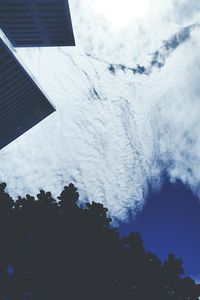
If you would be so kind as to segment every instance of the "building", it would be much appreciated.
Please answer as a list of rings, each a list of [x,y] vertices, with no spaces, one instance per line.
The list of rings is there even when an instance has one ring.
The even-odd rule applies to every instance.
[[[55,108],[36,83],[34,79],[24,68],[17,58],[14,50],[1,30],[0,33],[0,149],[1,149],[8,144],[24,133],[32,127],[55,111]]]
[[[27,47],[60,46],[74,46],[75,44],[68,2],[67,0],[0,0],[0,27],[6,35],[14,47]]]
[[[0,150],[4,147],[55,111],[55,108],[31,74],[23,65],[18,57],[14,47],[32,47],[55,46],[73,46],[75,45],[68,2],[67,0],[0,0]]]

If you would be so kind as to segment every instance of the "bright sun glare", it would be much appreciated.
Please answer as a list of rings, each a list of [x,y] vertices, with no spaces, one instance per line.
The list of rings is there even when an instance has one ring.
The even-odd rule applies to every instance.
[[[120,27],[124,27],[138,19],[145,17],[148,13],[150,6],[150,0],[93,0],[93,6],[96,12],[106,18],[113,26],[118,28]]]

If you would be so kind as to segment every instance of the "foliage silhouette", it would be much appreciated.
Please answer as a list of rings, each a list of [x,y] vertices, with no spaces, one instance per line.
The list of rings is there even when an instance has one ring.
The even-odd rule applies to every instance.
[[[197,300],[200,295],[200,286],[188,277],[183,278],[183,261],[171,254],[163,264],[156,255],[146,251],[139,233],[132,233],[125,237],[120,239],[118,230],[110,225],[112,220],[107,215],[108,210],[101,204],[93,202],[87,203],[84,208],[80,208],[77,203],[80,196],[72,183],[65,187],[58,198],[58,202],[52,197],[51,193],[41,190],[36,199],[28,194],[25,198],[19,197],[15,202],[5,190],[6,184],[1,182],[0,187],[0,300],[76,300],[80,299],[95,300],[121,299],[128,300],[142,300],[146,299],[163,300]]]

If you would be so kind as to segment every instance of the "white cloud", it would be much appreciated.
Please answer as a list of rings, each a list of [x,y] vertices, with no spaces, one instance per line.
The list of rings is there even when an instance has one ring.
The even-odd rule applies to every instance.
[[[138,62],[148,66],[152,58],[151,54],[161,47],[162,41],[167,39],[192,18],[196,20],[198,11],[194,1],[195,10],[183,18],[175,8],[186,11],[187,1],[177,7],[176,1],[162,1],[162,5],[156,0],[152,0],[152,13],[145,18],[128,27],[118,31],[112,30],[104,20],[93,13],[90,5],[92,0],[71,0],[72,16],[78,48],[42,49],[21,49],[19,52],[27,65],[57,107],[57,112],[43,121],[0,152],[0,178],[8,183],[8,189],[14,195],[37,192],[39,188],[50,189],[57,195],[64,185],[72,181],[79,187],[82,198],[87,197],[91,200],[104,202],[113,216],[123,219],[126,217],[127,207],[135,208],[143,205],[148,180],[154,180],[158,185],[161,166],[168,166],[172,179],[179,178],[188,183],[198,193],[200,149],[198,112],[199,113],[200,48],[199,39],[199,29],[194,30],[191,38],[171,53],[162,52],[167,58],[162,69],[155,68],[150,76],[133,74],[131,70],[124,72],[120,70],[114,75],[108,69],[108,65],[104,61],[134,65]],[[88,57],[83,51],[89,52],[92,56]]]
[[[200,172],[199,168],[200,160],[199,114],[200,110],[200,56],[199,52],[200,46],[199,39],[200,35],[199,30],[194,32],[190,41],[179,48],[168,61],[162,73],[162,77],[159,80],[159,89],[156,90],[156,93],[159,97],[160,101],[156,109],[156,111],[159,116],[156,120],[155,131],[158,136],[158,148],[160,149],[159,158],[163,161],[164,165],[168,165],[168,170],[173,180],[179,178],[190,185],[197,194],[199,194],[199,186]]]
[[[193,23],[199,20],[200,9],[198,0],[148,0],[134,0],[130,1],[130,11],[133,10],[133,17],[132,22],[129,22],[126,27],[118,27],[112,26],[112,17],[108,18],[111,10],[107,9],[107,17],[103,17],[102,13],[98,13],[93,9],[95,1],[101,0],[71,0],[70,3],[73,22],[77,45],[91,54],[112,62],[129,64],[140,63],[147,60],[149,54],[160,46],[163,40],[167,39],[182,27]],[[143,1],[146,1],[148,5],[148,13],[146,13],[139,19],[134,17],[134,2],[136,6]],[[113,0],[107,0],[105,4],[109,7]],[[119,2],[126,4],[129,3],[129,0]],[[122,13],[128,11],[124,7]],[[116,9],[113,6],[113,11]]]

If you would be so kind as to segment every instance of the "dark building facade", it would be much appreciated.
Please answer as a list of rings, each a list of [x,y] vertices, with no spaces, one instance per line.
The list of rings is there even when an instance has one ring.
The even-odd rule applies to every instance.
[[[57,46],[74,46],[75,44],[70,14],[68,0],[0,0],[0,149],[1,149],[55,111],[55,107],[51,103],[29,72],[23,66],[17,57],[16,50],[12,47],[34,47]]]
[[[14,54],[15,52],[9,44],[2,32],[0,30],[0,149],[7,145],[32,127],[55,111],[55,108],[38,86],[30,75],[24,68]]]
[[[70,14],[69,5],[67,0],[0,0],[0,27],[9,39],[14,47],[26,47],[59,46],[74,46],[75,44],[71,20]]]

